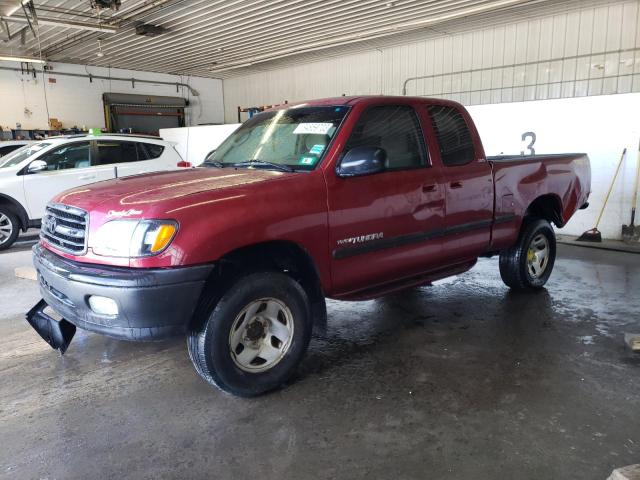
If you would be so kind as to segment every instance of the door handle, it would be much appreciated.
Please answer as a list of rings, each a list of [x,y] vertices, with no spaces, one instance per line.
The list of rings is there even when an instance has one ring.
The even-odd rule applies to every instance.
[[[435,192],[437,189],[437,185],[433,184],[429,185],[423,185],[422,187],[422,191],[426,193],[433,192]]]
[[[463,185],[462,182],[458,181],[455,181],[450,183],[450,188],[455,189],[462,188]]]
[[[95,179],[96,177],[96,175],[84,175],[77,177],[81,180],[88,180]]]

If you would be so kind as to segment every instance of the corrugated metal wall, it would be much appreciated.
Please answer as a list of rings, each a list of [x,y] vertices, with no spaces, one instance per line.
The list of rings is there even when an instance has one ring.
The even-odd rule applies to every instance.
[[[406,83],[406,94],[451,98],[469,105],[635,92],[640,92],[640,1],[614,2],[602,7],[589,7],[562,14],[531,18],[515,23],[450,35],[321,61],[231,78],[224,80],[225,121],[236,121],[238,104],[243,107],[348,94],[402,94],[405,81],[413,77],[422,77]]]

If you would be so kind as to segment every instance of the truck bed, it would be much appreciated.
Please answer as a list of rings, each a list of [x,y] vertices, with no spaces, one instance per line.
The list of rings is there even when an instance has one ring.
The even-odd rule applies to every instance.
[[[558,154],[493,156],[487,158],[493,169],[495,192],[495,214],[496,222],[493,233],[492,245],[496,250],[512,244],[520,228],[521,221],[528,214],[527,209],[544,202],[547,206],[552,205],[552,211],[557,212],[554,222],[558,228],[562,228],[575,212],[586,204],[590,191],[591,180],[588,155],[582,153]]]

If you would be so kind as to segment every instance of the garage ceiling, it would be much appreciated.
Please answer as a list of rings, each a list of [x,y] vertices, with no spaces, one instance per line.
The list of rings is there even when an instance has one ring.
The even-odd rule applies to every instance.
[[[89,0],[34,0],[35,15],[17,1],[0,0],[3,27],[0,54],[40,56],[40,43],[43,58],[52,61],[221,78],[277,67],[289,64],[402,43],[415,39],[445,35],[485,25],[522,21],[537,15],[566,12],[586,5],[605,4],[604,0],[568,0],[561,2],[549,0],[307,0],[256,1],[238,0],[124,0],[118,10],[92,8]],[[153,27],[159,27],[154,37],[136,34],[137,25],[153,35]]]

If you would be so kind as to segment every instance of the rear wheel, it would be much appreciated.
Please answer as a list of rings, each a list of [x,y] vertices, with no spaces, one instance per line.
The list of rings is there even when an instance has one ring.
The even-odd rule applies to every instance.
[[[241,279],[228,289],[218,302],[203,313],[197,327],[190,332],[188,342],[190,356],[197,371],[205,380],[225,391],[241,396],[255,396],[279,387],[289,379],[306,351],[311,335],[311,321],[306,293],[296,281],[284,274],[267,272],[253,274]]]
[[[543,287],[549,279],[555,262],[556,250],[556,244],[555,235],[549,222],[543,219],[525,221],[517,244],[501,253],[499,262],[501,278],[507,286],[516,289],[534,289]]]
[[[0,206],[0,250],[4,250],[10,248],[16,240],[19,234],[19,230],[20,228],[18,219],[16,215],[5,207]]]

